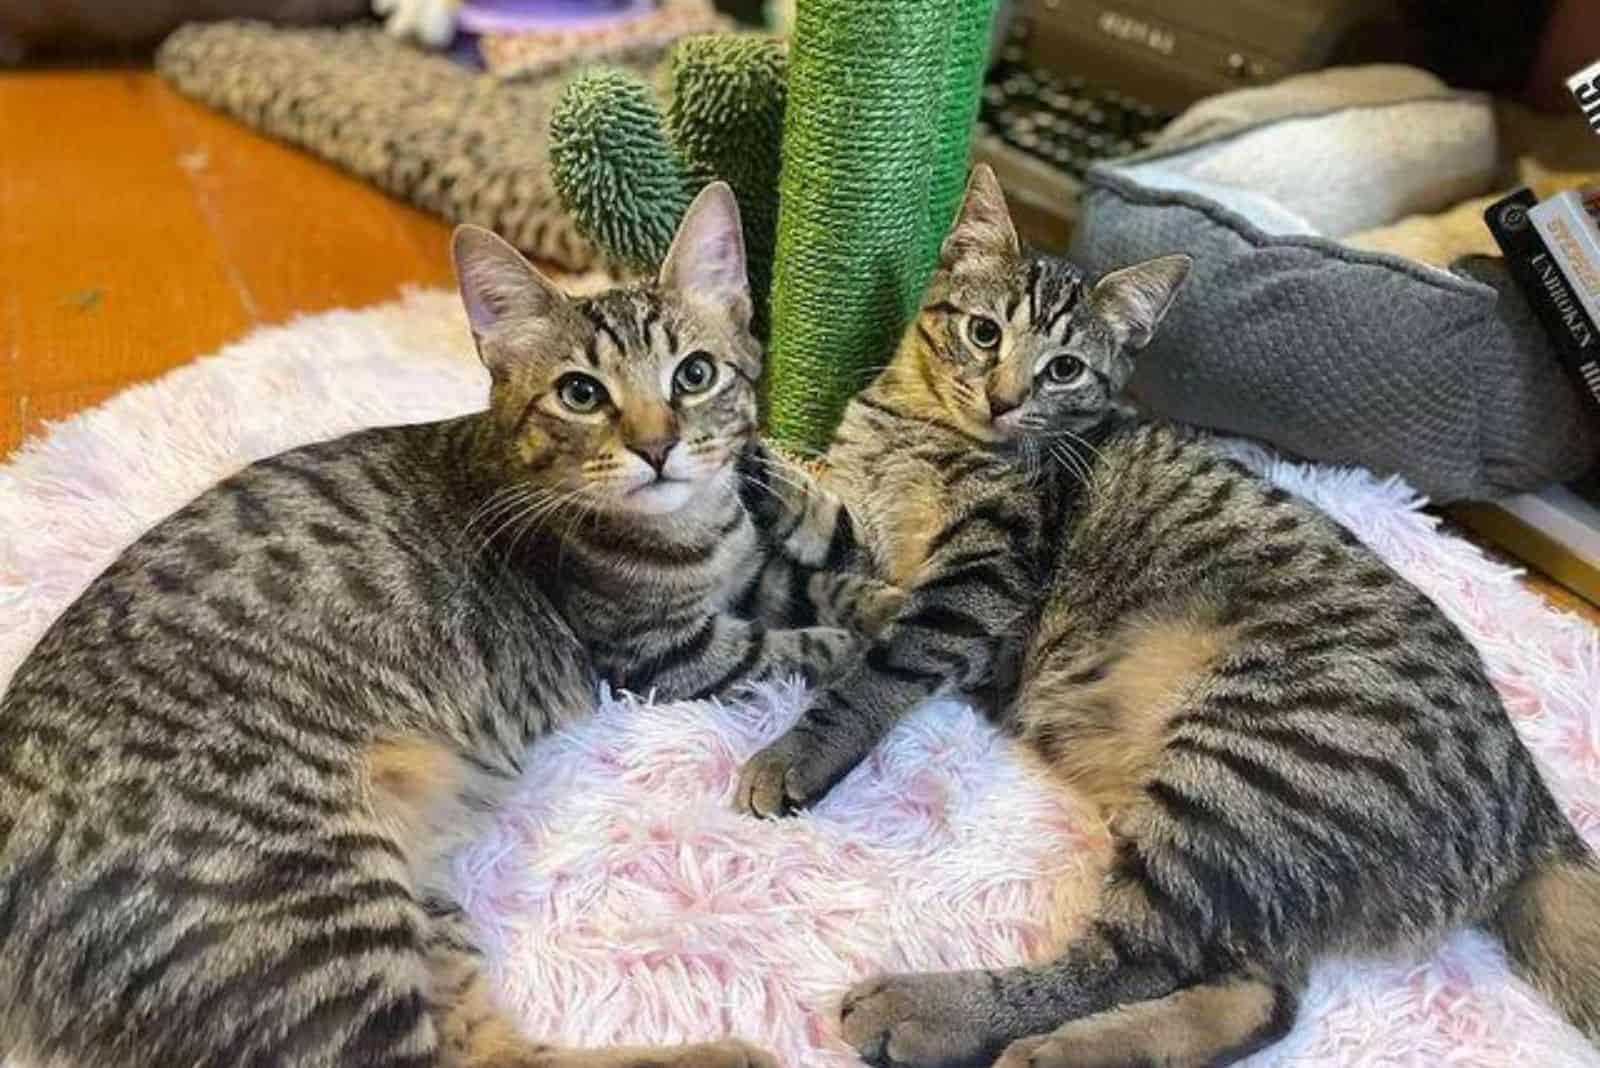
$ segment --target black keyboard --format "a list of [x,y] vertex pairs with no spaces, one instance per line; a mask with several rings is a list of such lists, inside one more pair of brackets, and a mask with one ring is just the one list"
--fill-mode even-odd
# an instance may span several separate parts
[[1015,18],[1000,56],[987,75],[979,115],[979,136],[992,136],[1006,146],[1034,157],[1080,180],[1093,163],[1130,154],[1150,143],[1172,116],[1113,88],[1086,84],[1082,78],[1061,75],[1025,64],[1029,19]]

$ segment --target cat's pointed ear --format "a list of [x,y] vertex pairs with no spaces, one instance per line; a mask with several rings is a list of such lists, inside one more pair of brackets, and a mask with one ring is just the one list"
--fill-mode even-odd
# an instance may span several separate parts
[[723,307],[743,323],[748,323],[751,306],[744,239],[736,198],[727,183],[717,181],[709,184],[698,194],[685,213],[661,266],[659,284],[699,302],[709,302]]
[[486,229],[470,225],[457,227],[452,239],[451,252],[459,289],[474,337],[480,340],[495,325],[507,319],[544,318],[565,299],[558,287],[535,268],[510,244]]
[[1120,347],[1128,351],[1138,350],[1148,344],[1169,309],[1191,266],[1191,257],[1181,254],[1172,254],[1144,261],[1106,274],[1092,287],[1088,298],[1098,317],[1109,326]]
[[940,260],[942,266],[949,268],[965,258],[976,256],[1014,258],[1020,255],[1020,243],[1008,209],[1000,183],[989,165],[980,163],[972,169],[962,203],[953,226],[941,245]]

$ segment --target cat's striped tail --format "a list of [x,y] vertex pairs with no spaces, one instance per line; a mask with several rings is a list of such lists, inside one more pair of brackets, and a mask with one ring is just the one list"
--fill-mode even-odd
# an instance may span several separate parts
[[1592,1042],[1600,1046],[1600,859],[1579,843],[1536,864],[1516,886],[1490,923],[1505,943],[1514,971],[1552,1002]]

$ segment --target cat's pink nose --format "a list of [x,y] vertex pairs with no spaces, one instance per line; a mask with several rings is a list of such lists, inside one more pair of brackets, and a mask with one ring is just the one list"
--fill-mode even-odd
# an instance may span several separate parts
[[676,439],[663,439],[656,441],[629,445],[630,451],[642,458],[660,475],[672,448],[677,444]]

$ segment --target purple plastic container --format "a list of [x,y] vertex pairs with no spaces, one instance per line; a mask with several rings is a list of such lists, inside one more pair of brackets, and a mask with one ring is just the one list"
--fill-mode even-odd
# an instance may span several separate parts
[[597,28],[643,15],[655,9],[654,0],[465,0],[458,11],[457,22],[459,30],[474,34],[537,32]]

